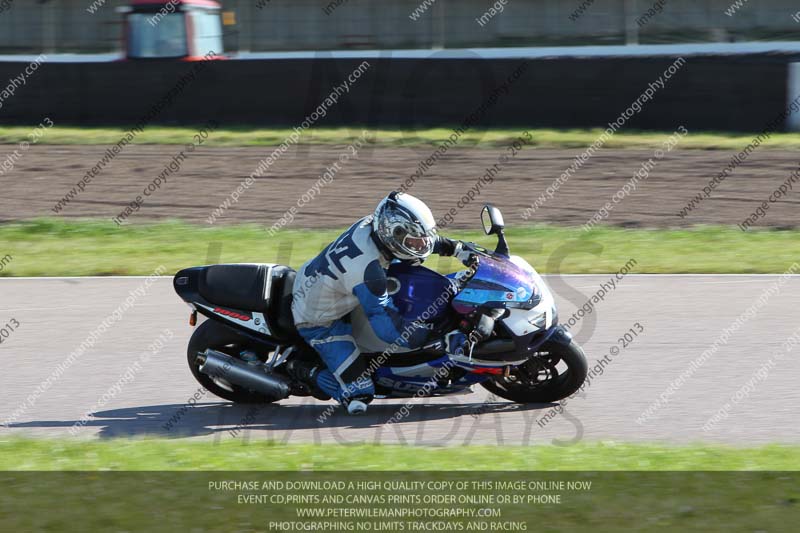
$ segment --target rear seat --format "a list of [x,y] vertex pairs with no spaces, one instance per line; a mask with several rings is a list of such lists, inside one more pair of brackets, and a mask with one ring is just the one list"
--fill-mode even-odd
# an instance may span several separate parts
[[236,309],[259,312],[266,312],[265,286],[268,267],[262,264],[223,264],[208,266],[200,274],[198,282],[198,290],[201,296],[210,302],[222,306]]

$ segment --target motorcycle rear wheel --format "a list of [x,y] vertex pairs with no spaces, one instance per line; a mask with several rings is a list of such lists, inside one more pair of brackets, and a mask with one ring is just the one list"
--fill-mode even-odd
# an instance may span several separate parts
[[[587,375],[588,367],[585,353],[572,339],[568,345],[552,341],[545,343],[540,350],[540,354],[511,371],[514,381],[498,377],[482,383],[483,387],[499,397],[518,403],[549,403],[561,400],[575,393],[582,385]],[[561,373],[559,366],[567,366]]]
[[196,361],[197,354],[209,349],[216,350],[237,358],[242,351],[247,350],[258,352],[260,347],[247,337],[239,333],[233,329],[213,320],[205,320],[195,331],[190,339],[187,352],[187,360],[190,370],[197,381],[211,393],[224,399],[237,403],[271,403],[278,399],[254,392],[218,378],[214,378],[199,371],[199,365]]

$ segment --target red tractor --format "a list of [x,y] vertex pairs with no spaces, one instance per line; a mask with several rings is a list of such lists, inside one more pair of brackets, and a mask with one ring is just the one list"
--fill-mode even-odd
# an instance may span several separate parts
[[223,37],[221,4],[212,0],[133,0],[130,6],[120,9],[124,14],[123,48],[127,59],[135,60],[144,59],[178,59],[191,61],[211,57],[223,60]]

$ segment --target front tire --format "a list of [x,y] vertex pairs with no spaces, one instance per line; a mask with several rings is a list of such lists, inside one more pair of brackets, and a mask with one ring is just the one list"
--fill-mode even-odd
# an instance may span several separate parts
[[233,329],[213,320],[205,320],[194,332],[189,342],[187,353],[187,360],[190,370],[197,381],[211,393],[224,399],[237,403],[271,403],[278,399],[262,394],[254,392],[223,380],[201,373],[196,359],[197,355],[210,348],[219,351],[236,358],[244,350],[250,350],[256,352],[263,351],[263,347],[258,345],[246,336]]
[[586,377],[588,370],[587,360],[584,351],[572,340],[566,345],[552,340],[544,344],[536,357],[514,369],[510,375],[516,379],[511,381],[501,377],[484,382],[482,386],[494,394],[508,400],[518,403],[549,403],[559,401],[572,395],[580,388]]

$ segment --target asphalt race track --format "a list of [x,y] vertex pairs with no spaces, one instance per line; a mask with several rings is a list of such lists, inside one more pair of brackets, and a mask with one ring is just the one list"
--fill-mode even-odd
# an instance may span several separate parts
[[[755,315],[736,326],[726,344],[688,374],[669,402],[640,424],[636,420],[711,343],[780,278],[776,275],[629,275],[572,329],[593,361],[619,349],[583,393],[569,399],[560,415],[551,404],[522,406],[489,397],[481,387],[470,395],[413,401],[409,416],[395,425],[383,425],[405,404],[405,400],[377,401],[365,417],[351,418],[338,412],[322,424],[316,420],[328,404],[302,398],[264,406],[234,406],[199,391],[196,407],[183,407],[199,390],[185,363],[185,347],[192,330],[187,323],[189,308],[173,293],[170,278],[160,278],[112,325],[39,396],[30,395],[79,344],[143,282],[143,278],[0,278],[0,326],[14,320],[20,325],[0,345],[1,422],[9,422],[0,434],[63,436],[90,409],[94,414],[76,434],[85,438],[156,435],[177,438],[232,439],[273,439],[286,442],[365,442],[458,445],[470,443],[499,444],[570,443],[587,440],[683,442],[714,441],[740,445],[774,442],[800,442],[796,424],[800,401],[800,348],[777,357],[771,356],[797,328],[797,303],[800,299],[800,276],[791,277],[765,300]],[[549,279],[557,295],[562,323],[612,275],[578,275]],[[161,352],[139,365],[143,351],[166,329],[173,335]],[[619,340],[637,321],[645,330],[625,349]],[[705,432],[702,425],[728,402],[728,416]],[[180,412],[172,430],[165,429],[166,422]],[[127,371],[129,380],[118,381]]]

